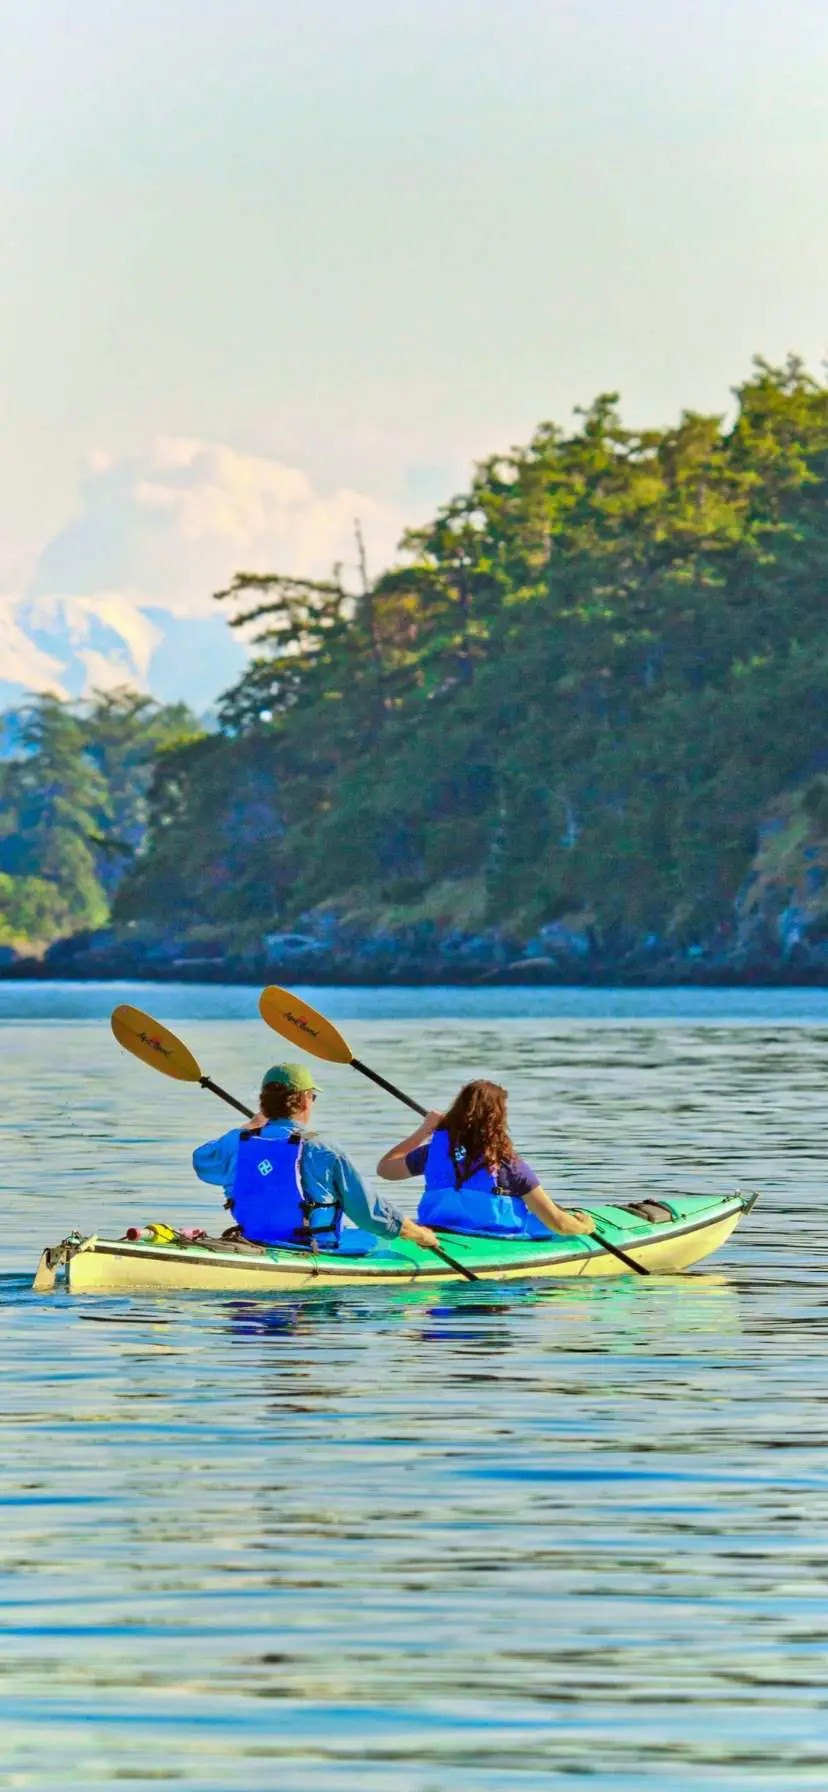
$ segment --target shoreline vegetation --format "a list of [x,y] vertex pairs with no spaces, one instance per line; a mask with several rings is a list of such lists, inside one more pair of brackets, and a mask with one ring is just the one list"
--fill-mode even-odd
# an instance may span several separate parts
[[3,718],[0,770],[0,977],[338,984],[791,985],[828,983],[828,388],[793,359],[779,369],[757,360],[728,420],[686,412],[673,428],[629,430],[613,395],[598,397],[570,433],[543,423],[529,444],[480,463],[467,489],[403,539],[397,564],[371,582],[358,526],[355,583],[240,572],[216,601],[253,642],[252,660],[207,727],[187,712],[123,689],[72,703],[39,696]]

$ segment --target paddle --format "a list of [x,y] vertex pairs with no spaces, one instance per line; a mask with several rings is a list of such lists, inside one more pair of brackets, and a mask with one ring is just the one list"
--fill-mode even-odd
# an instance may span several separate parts
[[[386,1090],[414,1111],[425,1117],[427,1111],[397,1087],[355,1057],[344,1037],[331,1021],[297,996],[278,986],[270,986],[263,991],[259,1001],[260,1012],[267,1025],[292,1043],[326,1061],[347,1064]],[[651,1273],[597,1231],[591,1235],[610,1253],[639,1275],[646,1276]],[[470,1279],[479,1279],[441,1251],[449,1263]]]
[[[292,993],[277,986],[270,986],[263,991],[259,1001],[260,1012],[267,1025],[286,1039],[325,1061],[348,1064],[423,1117],[428,1111],[393,1084],[356,1058],[343,1036],[327,1018]],[[440,1247],[428,1247],[466,1280],[475,1281],[481,1279]]]
[[118,1043],[143,1062],[176,1080],[198,1084],[214,1093],[242,1115],[253,1118],[253,1110],[243,1105],[210,1078],[204,1075],[194,1056],[178,1037],[152,1017],[125,1003],[114,1010],[111,1017],[112,1031]]

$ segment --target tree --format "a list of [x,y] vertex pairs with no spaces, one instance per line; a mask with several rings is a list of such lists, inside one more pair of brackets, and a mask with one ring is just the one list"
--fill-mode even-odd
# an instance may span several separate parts
[[47,880],[65,901],[67,920],[77,928],[99,925],[107,916],[105,894],[97,873],[96,835],[106,815],[107,794],[105,781],[88,756],[83,725],[70,706],[49,695],[36,698],[19,713],[21,753],[2,768],[2,838],[0,842],[0,868],[8,874]]
[[3,904],[7,928],[41,941],[75,929],[95,927],[106,921],[111,899],[142,842],[147,817],[146,796],[157,752],[194,730],[194,725],[183,705],[165,706],[125,688],[73,704],[49,695],[36,697],[15,714],[10,732],[16,744],[12,757],[0,765],[0,871],[5,877]]

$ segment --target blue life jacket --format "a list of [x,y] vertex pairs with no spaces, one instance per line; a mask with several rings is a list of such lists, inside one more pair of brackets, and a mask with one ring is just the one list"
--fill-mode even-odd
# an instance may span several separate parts
[[459,1189],[457,1185],[458,1172],[452,1155],[447,1131],[439,1128],[430,1141],[425,1168],[425,1192],[419,1204],[417,1218],[421,1224],[458,1232],[518,1236],[530,1236],[530,1216],[525,1201],[502,1192],[498,1174],[483,1164],[473,1167],[468,1175],[464,1175],[462,1159],[458,1170],[462,1178]]
[[342,1208],[336,1201],[320,1202],[309,1196],[303,1187],[302,1170],[303,1137],[299,1133],[266,1137],[257,1132],[247,1133],[240,1133],[237,1164],[231,1202],[234,1218],[247,1239],[264,1244],[288,1244],[312,1247],[318,1239],[328,1250],[337,1247],[342,1220]]

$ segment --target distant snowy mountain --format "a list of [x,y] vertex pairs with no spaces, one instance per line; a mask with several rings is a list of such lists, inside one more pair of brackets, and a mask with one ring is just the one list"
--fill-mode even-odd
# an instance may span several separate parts
[[245,660],[245,647],[211,597],[241,569],[325,575],[337,560],[354,560],[354,517],[362,518],[375,566],[389,559],[401,532],[402,519],[388,507],[352,490],[320,495],[303,472],[262,457],[241,454],[226,446],[165,437],[144,457],[114,462],[99,454],[90,461],[78,515],[46,545],[23,589],[0,597],[0,705],[13,704],[27,691],[50,689],[70,697],[128,682],[166,700],[182,699],[201,712],[238,677]]
[[[52,689],[71,698],[124,683],[150,692],[164,701],[185,700],[199,713],[239,676],[246,659],[245,647],[221,615],[180,617],[158,605],[142,606],[119,595],[116,602],[101,596],[22,601],[16,606],[14,656],[9,658],[0,648],[0,707],[16,703],[31,690]],[[4,637],[0,618],[0,644]]]

